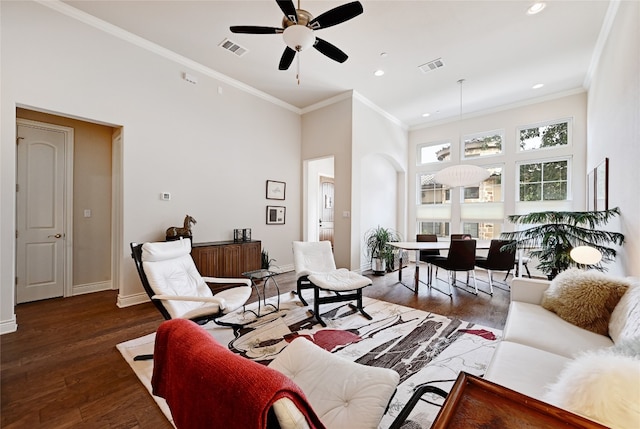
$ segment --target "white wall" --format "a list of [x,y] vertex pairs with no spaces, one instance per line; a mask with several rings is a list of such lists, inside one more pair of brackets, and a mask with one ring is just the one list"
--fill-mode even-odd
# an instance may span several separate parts
[[360,96],[356,95],[353,106],[353,183],[352,218],[354,219],[352,231],[352,269],[368,269],[370,261],[366,259],[363,244],[364,234],[372,227],[380,226],[394,229],[404,236],[405,231],[407,182],[407,131],[397,123],[382,113]]
[[640,198],[638,190],[640,183],[640,4],[636,1],[621,1],[612,26],[590,86],[588,102],[588,135],[587,168],[592,169],[602,161],[605,157],[609,158],[610,167],[609,178],[609,207],[619,207],[622,215],[610,224],[611,229],[624,233],[626,241],[615,263],[609,272],[624,275],[640,276]]
[[[291,262],[291,241],[300,237],[301,122],[298,112],[281,107],[204,75],[41,5],[29,2],[1,2],[1,109],[0,160],[2,197],[0,203],[0,331],[6,332],[15,328],[14,302],[15,248],[15,132],[16,106],[30,107],[67,116],[123,127],[122,196],[123,218],[121,247],[118,252],[120,303],[125,305],[142,299],[144,295],[129,255],[128,242],[164,239],[165,228],[181,223],[187,212],[199,222],[194,228],[194,240],[198,242],[231,239],[234,228],[252,228],[253,234],[282,266]],[[287,217],[285,225],[269,226],[265,225],[265,183],[267,179],[287,182],[286,197]],[[197,85],[186,83],[181,77],[186,70],[200,78]],[[172,201],[165,202],[159,199],[159,192],[172,192]]]
[[334,255],[337,266],[346,268],[351,266],[350,250],[351,246],[351,218],[342,217],[343,212],[352,210],[351,206],[352,176],[351,166],[352,160],[351,148],[352,132],[352,102],[350,94],[345,94],[344,98],[328,106],[306,113],[302,117],[302,127],[303,131],[302,144],[302,159],[306,161],[333,156],[334,160]]

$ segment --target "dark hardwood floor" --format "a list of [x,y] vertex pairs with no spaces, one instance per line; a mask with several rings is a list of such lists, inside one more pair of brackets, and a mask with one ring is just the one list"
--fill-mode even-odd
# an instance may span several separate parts
[[[163,320],[151,302],[121,309],[116,306],[117,291],[105,291],[91,294],[18,305],[16,311],[19,331],[0,336],[1,373],[0,387],[1,407],[0,427],[7,429],[24,428],[139,428],[159,429],[172,427],[114,346],[118,343],[153,332]],[[397,272],[382,276],[371,276],[374,285],[365,289],[366,296],[457,318],[487,326],[502,329],[505,322],[510,294],[503,290],[496,290],[493,296],[481,293],[476,296],[456,288],[452,299],[436,291],[429,291],[421,283],[418,295],[397,283]],[[294,273],[285,273],[277,277],[282,293],[295,289]],[[413,264],[404,270],[404,281],[410,283],[413,277]],[[488,291],[488,285],[478,281],[478,286]],[[485,272],[478,272],[478,278],[486,278]],[[440,282],[440,288],[446,288],[445,282]]]

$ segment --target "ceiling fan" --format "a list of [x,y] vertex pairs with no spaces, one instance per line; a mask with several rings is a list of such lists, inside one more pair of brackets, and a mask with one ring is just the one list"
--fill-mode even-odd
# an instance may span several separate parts
[[283,38],[287,46],[286,46],[279,63],[279,70],[287,70],[294,59],[296,54],[312,46],[326,56],[340,63],[346,61],[348,57],[344,52],[332,44],[315,36],[314,31],[330,27],[352,19],[363,12],[363,8],[360,2],[356,1],[339,6],[324,13],[315,18],[307,11],[300,8],[300,0],[298,0],[298,8],[295,7],[293,0],[275,0],[285,16],[282,21],[282,28],[258,26],[231,26],[230,30],[234,33],[257,34],[283,34]]

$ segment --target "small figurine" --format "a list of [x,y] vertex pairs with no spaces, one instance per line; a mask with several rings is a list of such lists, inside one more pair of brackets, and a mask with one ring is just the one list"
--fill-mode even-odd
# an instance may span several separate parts
[[166,230],[166,236],[168,240],[175,239],[180,237],[191,238],[192,234],[191,227],[197,223],[194,218],[187,214],[185,217],[183,227],[171,227]]

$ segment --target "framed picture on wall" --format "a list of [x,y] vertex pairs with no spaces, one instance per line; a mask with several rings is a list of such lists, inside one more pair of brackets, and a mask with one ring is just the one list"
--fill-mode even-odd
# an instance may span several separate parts
[[594,169],[595,179],[595,210],[599,211],[604,210],[608,210],[608,180],[609,162],[607,157]]
[[587,211],[594,211],[596,206],[596,184],[595,180],[596,180],[595,174],[596,170],[594,169],[587,174],[586,193],[586,207]]
[[285,224],[285,218],[286,208],[283,206],[267,206],[266,211],[266,224],[271,225],[281,225]]
[[285,200],[286,183],[284,182],[270,180],[266,180],[266,198],[273,200]]

